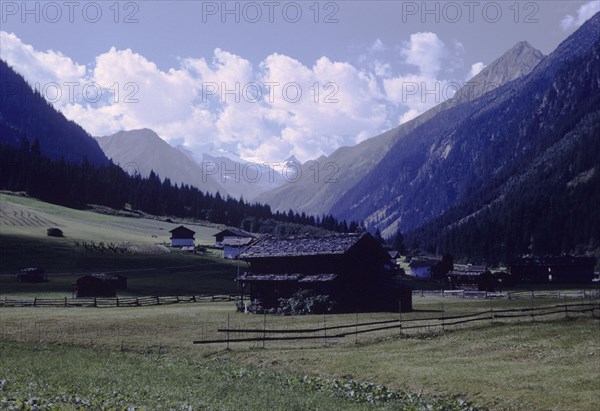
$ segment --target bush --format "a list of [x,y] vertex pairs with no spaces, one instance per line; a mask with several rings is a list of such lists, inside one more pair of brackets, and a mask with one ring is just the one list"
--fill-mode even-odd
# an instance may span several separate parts
[[291,298],[284,299],[280,299],[277,313],[283,315],[321,314],[331,312],[334,308],[336,304],[328,295],[318,295],[309,290],[300,290],[294,294]]

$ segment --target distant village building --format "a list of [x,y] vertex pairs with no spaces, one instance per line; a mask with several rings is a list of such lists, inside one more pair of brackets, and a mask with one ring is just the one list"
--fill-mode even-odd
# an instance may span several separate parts
[[510,270],[511,274],[517,282],[534,283],[590,283],[594,275],[594,268],[596,264],[596,258],[592,257],[582,257],[562,256],[560,257],[536,257],[516,259],[510,265]]
[[194,247],[195,243],[194,236],[195,232],[189,229],[182,225],[170,231],[171,235],[171,245],[174,247],[185,247],[189,246]]
[[31,267],[20,270],[16,277],[17,277],[17,281],[22,282],[34,283],[43,282],[47,282],[48,278],[43,269],[35,267]]
[[64,236],[63,233],[61,229],[54,227],[52,227],[47,229],[47,236],[56,237],[62,237]]
[[256,241],[240,254],[239,258],[249,263],[251,269],[237,278],[241,288],[242,300],[245,293],[249,295],[253,304],[259,304],[266,309],[277,307],[280,298],[289,298],[301,290],[311,291],[318,295],[326,295],[336,302],[336,310],[343,312],[366,311],[398,311],[400,306],[403,311],[410,311],[412,307],[412,293],[410,288],[403,286],[394,280],[392,272],[385,267],[389,266],[390,256],[377,240],[368,233],[360,234],[334,234],[322,237],[306,236],[282,237],[264,237]]
[[252,234],[240,229],[225,229],[213,235],[215,238],[215,247],[224,247],[223,241],[227,239],[231,240],[236,239],[246,238],[251,240],[256,237]]
[[397,251],[388,251],[389,257],[390,255],[390,260],[393,267],[395,267],[399,266],[401,257],[399,252]]
[[253,237],[226,237],[221,242],[223,248],[224,254],[224,259],[234,259],[238,258],[239,254],[247,248],[248,246],[254,239]]
[[77,298],[92,297],[116,297],[117,285],[114,281],[110,281],[105,277],[97,275],[86,275],[76,280],[75,287],[75,295]]
[[480,291],[494,291],[496,287],[494,278],[493,278],[491,273],[486,266],[468,265],[464,267],[456,267],[447,274],[450,286],[450,288],[455,289],[459,288],[466,289],[476,289]]
[[440,262],[439,260],[431,259],[413,259],[409,264],[410,271],[410,275],[416,278],[421,279],[430,279],[433,277],[433,273],[434,267],[438,265]]

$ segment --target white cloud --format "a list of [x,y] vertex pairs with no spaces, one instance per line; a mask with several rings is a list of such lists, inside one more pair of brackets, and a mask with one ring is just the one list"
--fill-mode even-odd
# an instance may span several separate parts
[[[21,41],[16,35],[0,32],[2,45],[0,56],[31,82],[74,82],[99,85],[103,97],[98,101],[90,101],[79,93],[75,99],[64,98],[52,103],[69,118],[79,123],[93,135],[107,135],[118,131],[146,127],[154,130],[168,142],[177,143],[199,151],[210,147],[239,153],[242,157],[255,161],[281,161],[293,154],[303,162],[327,154],[344,145],[353,145],[411,118],[442,101],[441,92],[426,94],[443,85],[441,70],[450,58],[441,39],[433,33],[415,33],[403,47],[401,53],[406,63],[416,66],[416,72],[395,75],[393,66],[383,59],[375,59],[366,67],[358,67],[347,62],[334,61],[324,56],[308,66],[289,56],[274,53],[255,65],[239,55],[217,48],[209,58],[182,58],[178,67],[164,69],[134,50],[112,48],[96,57],[87,68],[57,51],[41,51]],[[372,54],[392,48],[375,39],[368,49]],[[408,84],[417,84],[418,94],[405,89]]]
[[584,4],[578,9],[577,14],[577,18],[571,15],[567,15],[560,21],[561,28],[565,31],[581,26],[586,21],[594,15],[600,11],[600,1],[596,0],[592,0]]
[[471,69],[467,77],[467,81],[468,80],[474,77],[482,71],[486,66],[483,62],[479,62],[472,64]]
[[[414,118],[448,98],[452,97],[455,88],[451,87],[452,82],[443,78],[441,67],[450,65],[457,66],[462,64],[462,60],[453,61],[449,64],[449,54],[444,43],[435,33],[426,32],[412,34],[409,42],[405,43],[401,53],[406,63],[416,66],[418,69],[418,73],[410,73],[382,79],[383,87],[387,100],[393,103],[400,108],[402,113],[399,117],[400,124]],[[465,50],[461,43],[454,42],[455,54],[459,55]]]
[[32,46],[24,43],[14,34],[0,31],[0,39],[2,58],[9,63],[33,85],[36,83],[45,84],[49,82],[66,81],[78,81],[86,75],[86,67],[76,63],[58,51],[48,50],[45,52],[36,51]]
[[407,63],[417,66],[421,74],[429,76],[434,76],[440,71],[442,58],[446,55],[446,49],[444,43],[435,33],[429,32],[421,32],[410,35],[410,40],[402,51],[402,55]]
[[386,47],[382,41],[378,38],[377,38],[369,48],[369,50],[371,53],[382,52],[386,50]]

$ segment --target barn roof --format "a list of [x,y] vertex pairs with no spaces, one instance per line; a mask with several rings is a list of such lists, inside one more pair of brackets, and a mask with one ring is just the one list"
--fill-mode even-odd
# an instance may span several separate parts
[[584,257],[562,256],[556,256],[554,257],[532,257],[516,259],[511,262],[510,266],[527,266],[531,267],[540,266],[551,266],[555,265],[566,266],[592,266],[596,264],[596,257]]
[[226,236],[241,237],[245,237],[252,238],[255,236],[254,235],[243,230],[239,229],[235,229],[231,228],[233,229],[226,229],[219,232],[215,234],[212,235],[215,236]]
[[313,236],[307,235],[283,237],[264,237],[258,240],[239,255],[240,259],[246,259],[270,257],[286,257],[343,254],[356,244],[363,238],[370,234],[347,233],[349,234],[332,234],[324,236]]
[[411,268],[432,267],[436,265],[441,262],[439,260],[427,259],[423,260],[419,259],[420,260],[413,260],[409,263],[409,267]]
[[170,233],[180,235],[194,235],[195,233],[194,231],[182,225],[179,226],[169,231]]
[[487,271],[485,270],[466,270],[454,269],[456,270],[452,270],[447,274],[450,276],[473,276],[473,277],[482,275]]
[[300,279],[299,282],[302,283],[307,283],[326,282],[333,281],[338,276],[335,274],[319,274],[315,275],[307,275]]
[[244,273],[237,278],[237,281],[243,282],[266,281],[288,281],[304,283],[330,282],[337,278],[337,274],[325,273],[327,274],[305,275],[296,273],[294,274],[254,274]]
[[253,241],[253,238],[249,237],[235,237],[233,238],[226,238],[222,241],[222,245],[226,246],[230,246],[237,247],[246,245]]
[[246,281],[298,281],[302,274],[251,274],[245,273],[237,277],[237,281],[243,282]]

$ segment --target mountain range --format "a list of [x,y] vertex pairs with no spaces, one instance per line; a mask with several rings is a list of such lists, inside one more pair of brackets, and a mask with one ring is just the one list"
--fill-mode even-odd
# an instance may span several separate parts
[[85,159],[93,164],[102,165],[108,164],[108,160],[94,139],[78,124],[65,118],[63,114],[58,111],[38,92],[33,90],[21,75],[16,72],[4,61],[0,59],[0,143],[16,146],[20,145],[26,138],[30,145],[37,139],[41,154],[52,159],[62,159],[69,163],[80,163]]
[[203,172],[200,166],[186,155],[163,140],[153,131],[149,129],[138,129],[140,130],[121,131],[109,136],[96,137],[96,141],[104,152],[114,163],[119,165],[130,174],[138,173],[146,178],[152,170],[162,178],[169,178],[172,183],[191,185],[212,194],[219,192],[225,194],[225,190],[213,176]]
[[[566,40],[550,55],[539,62],[529,74],[516,78],[474,100],[460,103],[440,111],[397,141],[373,169],[335,201],[331,209],[336,217],[364,220],[367,226],[379,228],[385,235],[393,235],[397,230],[410,231],[439,216],[458,203],[476,201],[472,196],[492,185],[499,188],[527,171],[528,167],[577,127],[578,123],[597,110],[599,94],[591,91],[597,86],[600,67],[587,64],[573,65],[585,55],[584,62],[594,60],[594,51],[598,44],[600,14],[597,14]],[[564,89],[557,88],[558,74],[571,76],[570,80],[563,83]],[[502,191],[496,189],[497,196],[490,201],[496,200]]]
[[93,164],[108,164],[109,158],[128,172],[150,175],[151,170],[174,183],[192,185],[204,191],[268,204],[276,211],[332,216],[349,221],[363,221],[366,228],[389,238],[402,231],[411,247],[494,261],[517,255],[599,252],[600,245],[600,145],[600,16],[598,12],[546,57],[526,42],[520,42],[466,83],[454,96],[413,119],[380,135],[302,164],[289,158],[301,170],[298,176],[284,175],[263,165],[254,164],[227,153],[217,152],[197,154],[182,146],[172,147],[150,129],[132,130],[94,139],[75,123],[68,120],[28,86],[24,79],[1,60],[0,143],[16,146],[26,137],[29,141],[38,140],[41,154],[68,162],[83,162],[85,158]]
[[139,129],[137,130],[121,131],[109,136],[96,137],[97,142],[108,158],[131,174],[136,173],[146,177],[153,171],[163,178],[169,178],[172,183],[191,185],[212,194],[219,192],[221,196],[228,196],[252,200],[262,193],[283,184],[285,180],[279,169],[244,160],[232,153],[215,152],[198,154],[182,145],[175,147],[171,146],[150,129]]
[[[495,61],[490,64],[458,90],[453,98],[445,101],[417,117],[378,136],[366,140],[354,146],[340,148],[328,156],[323,156],[313,161],[309,161],[302,166],[302,178],[258,196],[257,200],[270,205],[276,210],[281,211],[292,209],[315,215],[343,212],[336,205],[340,198],[352,191],[365,175],[375,168],[397,142],[410,139],[409,135],[418,127],[428,122],[438,114],[452,107],[461,105],[477,98],[489,91],[528,73],[543,59],[544,55],[526,42],[520,42]],[[321,168],[324,178],[314,179],[314,167]],[[327,171],[338,171],[328,179]],[[364,219],[369,216],[360,212],[360,218]],[[412,167],[412,163],[403,165],[403,167]]]

